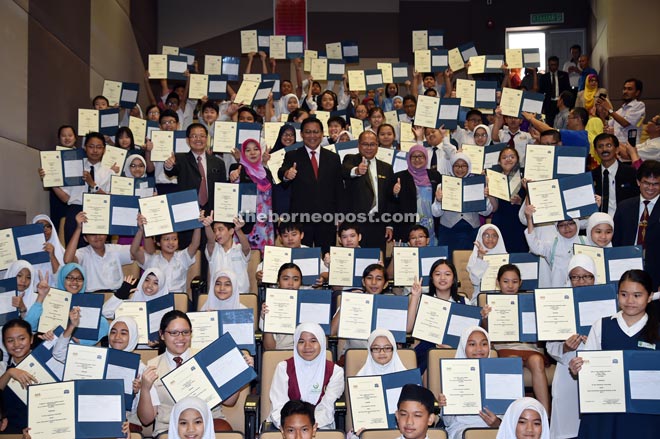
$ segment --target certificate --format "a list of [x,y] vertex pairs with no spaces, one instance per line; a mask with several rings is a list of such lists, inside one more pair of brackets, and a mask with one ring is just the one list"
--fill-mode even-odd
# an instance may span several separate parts
[[520,113],[520,108],[523,94],[522,90],[518,90],[505,87],[502,90],[500,103],[500,107],[504,116],[519,117]]
[[420,277],[419,267],[420,257],[418,248],[412,247],[393,247],[394,269],[394,284],[400,286],[412,286],[414,282],[418,281]]
[[596,277],[595,284],[603,284],[607,282],[607,277],[605,255],[605,249],[600,247],[586,245],[574,244],[573,249],[575,255],[581,254],[589,256],[594,262],[596,270]]
[[118,166],[121,174],[127,154],[127,150],[122,148],[107,145],[101,161],[102,165],[110,169],[114,166]]
[[134,178],[130,177],[123,177],[115,175],[111,175],[111,180],[110,193],[116,195],[133,196],[135,193],[134,182]]
[[233,222],[234,218],[239,214],[239,185],[231,183],[215,183],[214,204],[214,217],[215,221]]
[[83,109],[78,109],[78,136],[85,136],[91,132],[99,132],[99,110]]
[[150,54],[148,61],[149,79],[167,79],[167,55],[158,55]]
[[151,139],[153,146],[151,153],[151,160],[155,162],[164,162],[172,156],[174,143],[174,133],[171,131],[153,131],[151,135]]
[[44,188],[53,187],[59,187],[64,185],[64,178],[62,160],[60,151],[40,151],[41,167],[44,169],[45,175],[42,182]]
[[222,56],[210,55],[205,55],[204,62],[204,75],[218,75],[222,74]]
[[366,86],[365,75],[364,70],[348,70],[348,81],[350,89],[356,91],[366,91]]
[[175,401],[191,396],[197,397],[205,401],[209,407],[214,407],[220,404],[222,400],[214,388],[211,382],[202,370],[195,357],[193,357],[161,378],[163,383]]
[[209,79],[208,75],[204,74],[191,74],[190,77],[189,94],[189,98],[194,99],[201,99],[205,96],[207,96]]
[[0,268],[4,270],[12,263],[18,259],[12,230],[10,229],[5,229],[0,232]]
[[549,222],[560,221],[564,219],[564,215],[562,199],[559,185],[556,180],[547,180],[543,181],[533,181],[528,183],[528,189],[530,204],[536,207],[536,211],[533,215],[533,220],[535,224],[545,223]]
[[385,400],[383,393],[381,376],[366,376],[364,377],[350,377],[348,387],[351,404],[351,412],[354,429],[357,431],[362,428],[389,428]]
[[147,130],[147,120],[142,119],[137,117],[129,116],[129,128],[134,135],[134,143],[139,146],[144,146]]
[[505,56],[508,69],[514,69],[519,68],[519,69],[523,68],[523,62],[522,49],[505,49]]
[[527,145],[525,156],[525,177],[529,180],[535,181],[552,179],[554,172],[554,160],[555,146],[549,145]]
[[282,265],[291,261],[291,256],[292,250],[291,248],[271,246],[265,246],[264,251],[263,270],[263,283],[277,284],[277,276],[279,269]]
[[107,234],[110,227],[110,195],[98,194],[83,194],[83,211],[85,211],[87,215],[87,222],[82,224],[82,232],[85,234]]
[[342,44],[341,42],[338,42],[334,43],[326,43],[326,48],[327,58],[330,59],[341,59],[343,58],[342,51]]
[[[123,301],[115,311],[114,319],[121,317],[130,317],[134,319],[138,328],[138,344],[147,344],[149,341],[149,334],[150,334],[145,302],[141,302]],[[195,327],[195,337],[197,334],[197,327]]]
[[311,72],[312,66],[312,60],[314,59],[318,59],[318,52],[313,50],[305,50],[304,53],[304,63],[303,68],[305,72]]
[[469,414],[478,415],[482,408],[480,380],[480,368],[478,359],[470,359],[461,361],[448,361],[444,360],[440,362],[441,372],[441,391],[447,398],[447,404],[443,409],[443,415],[465,415]]
[[59,326],[66,327],[69,319],[69,313],[71,305],[71,300],[72,294],[65,291],[51,288],[43,302],[43,311],[39,321],[38,332],[44,333]]
[[520,341],[518,302],[518,296],[505,294],[487,294],[487,303],[492,309],[488,317],[488,330],[491,340],[504,342],[511,341]]
[[102,95],[107,99],[110,106],[114,106],[118,105],[120,100],[122,87],[122,82],[113,81],[109,80],[104,80]]
[[194,349],[202,349],[210,344],[220,336],[218,321],[218,312],[208,312],[188,312],[187,315],[191,321],[192,325],[195,329],[191,342],[191,347]]
[[70,344],[68,348],[64,372],[63,381],[87,379],[103,379],[108,349],[74,344]]
[[259,51],[258,47],[257,32],[256,30],[246,30],[241,32],[241,54],[247,54],[253,52],[257,52]]
[[465,67],[465,63],[462,56],[460,51],[457,47],[449,50],[448,54],[449,66],[453,72],[457,72]]
[[416,50],[414,53],[414,61],[415,71],[418,73],[431,72],[431,50]]
[[434,342],[438,344],[442,343],[444,332],[448,322],[451,303],[443,300],[433,298],[427,295],[422,295],[417,313],[412,335],[413,337]]
[[457,212],[462,212],[463,196],[463,190],[462,179],[460,178],[444,175],[442,179],[442,209]]
[[480,56],[471,56],[469,59],[470,66],[468,69],[468,74],[477,74],[484,73],[486,66],[486,55]]
[[339,286],[349,286],[353,285],[354,267],[354,249],[341,247],[331,247],[330,251],[331,261],[329,271],[329,284]]
[[270,46],[269,55],[271,59],[286,59],[286,36],[282,35],[270,35]]
[[296,308],[298,291],[294,290],[278,289],[268,288],[266,291],[266,302],[268,306],[268,313],[266,313],[264,321],[264,332],[292,334],[295,332],[296,324]]
[[241,105],[251,105],[253,100],[256,93],[259,88],[260,82],[254,81],[243,81],[239,89],[234,98],[234,103]]
[[[37,384],[46,384],[56,382],[56,380],[38,360],[31,354],[30,354],[20,362],[16,367],[16,368],[29,373],[35,377]],[[20,383],[12,378],[8,381],[7,386],[13,391],[15,395],[19,397],[23,403],[27,405],[27,389],[24,389]]]
[[468,144],[464,143],[461,147],[463,153],[467,155],[472,165],[472,174],[482,174],[485,154],[485,147],[481,146]]
[[327,59],[311,59],[311,75],[315,80],[319,81],[323,81],[327,80],[327,74],[328,64]]
[[[420,50],[428,50],[428,30],[419,30],[417,31],[412,31],[412,48],[413,52]],[[425,71],[430,71],[428,70],[422,70]]]
[[551,289],[536,289],[534,292],[536,311],[538,341],[565,340],[577,332],[573,294],[572,288],[553,288]]
[[623,351],[583,351],[578,354],[583,358],[584,362],[578,376],[578,386],[580,413],[626,413],[626,399],[624,363]]
[[392,63],[377,63],[377,69],[381,70],[383,82],[386,84],[392,83],[394,82],[393,77]]
[[489,195],[506,201],[510,203],[511,197],[510,188],[508,178],[508,176],[502,173],[500,173],[491,169],[487,169],[486,173],[488,181]]
[[216,121],[214,126],[213,149],[214,152],[226,152],[231,153],[236,146],[236,141],[238,129],[237,122],[221,121]]
[[419,95],[415,115],[414,117],[415,121],[415,125],[426,127],[435,128],[437,124],[440,105],[440,99],[437,97]]
[[374,297],[370,294],[343,292],[341,298],[341,309],[338,334],[339,338],[357,339],[364,340],[368,339],[371,332],[371,327]]
[[[351,133],[352,133],[354,137],[358,137],[364,130],[364,123],[362,120],[354,118],[350,118],[350,123]],[[351,73],[349,70],[349,74]]]
[[34,385],[28,387],[28,424],[31,428],[30,434],[33,439],[69,439],[76,436],[75,397],[75,383],[69,381],[44,385]]
[[484,262],[488,263],[488,267],[482,278],[480,287],[481,291],[496,291],[500,289],[497,286],[497,274],[501,266],[509,263],[509,254],[487,254],[483,256]]
[[166,195],[162,195],[149,198],[143,198],[139,199],[140,213],[146,217],[147,222],[144,226],[144,230],[145,236],[154,236],[172,232],[173,228],[172,221],[170,216],[168,204]]
[[456,98],[461,98],[461,106],[471,108],[475,106],[475,98],[476,82],[472,80],[457,79],[456,84]]

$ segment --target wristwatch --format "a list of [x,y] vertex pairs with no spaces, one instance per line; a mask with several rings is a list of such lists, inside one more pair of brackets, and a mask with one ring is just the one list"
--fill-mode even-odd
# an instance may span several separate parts
[[97,193],[99,190],[100,189],[98,185],[96,185],[92,188],[92,192],[95,193]]
[[610,114],[614,113],[613,109],[608,109],[608,114]]

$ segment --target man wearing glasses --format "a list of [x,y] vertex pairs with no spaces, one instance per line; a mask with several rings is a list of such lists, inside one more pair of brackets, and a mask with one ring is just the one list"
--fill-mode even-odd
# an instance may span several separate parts
[[[283,163],[278,173],[284,187],[291,187],[291,199],[289,213],[298,216],[290,221],[302,222],[304,234],[303,245],[321,247],[324,253],[329,251],[329,247],[336,242],[335,234],[336,228],[333,214],[344,211],[342,199],[344,195],[344,186],[342,178],[342,167],[338,155],[320,146],[323,136],[323,125],[319,119],[308,118],[301,123],[301,134],[304,146],[286,153]],[[311,216],[303,218],[301,214],[312,215],[317,213],[315,221]]]

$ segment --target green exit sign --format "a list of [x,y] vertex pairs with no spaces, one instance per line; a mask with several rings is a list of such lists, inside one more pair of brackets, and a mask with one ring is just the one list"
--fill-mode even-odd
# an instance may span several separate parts
[[564,24],[564,12],[556,12],[554,13],[536,13],[530,14],[530,24],[535,25],[558,24]]

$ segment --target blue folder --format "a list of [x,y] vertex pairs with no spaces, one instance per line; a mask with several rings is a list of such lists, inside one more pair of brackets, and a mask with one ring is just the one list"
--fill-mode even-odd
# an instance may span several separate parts
[[358,140],[352,140],[350,141],[337,143],[334,145],[336,153],[339,155],[341,161],[343,162],[344,157],[348,154],[356,154],[359,152],[358,147]]
[[522,97],[520,103],[520,108],[518,117],[523,117],[522,112],[523,112],[523,108],[527,108],[529,111],[528,105],[532,104],[540,108],[543,104],[545,97],[544,93],[539,93],[528,91],[523,91]]
[[573,175],[580,175],[578,174],[563,174],[558,172],[558,162],[561,160],[560,157],[572,159],[579,160],[584,163],[585,162],[585,158],[588,153],[588,148],[581,146],[562,146],[555,148],[554,167],[553,177],[558,178],[569,177]]
[[429,49],[438,48],[442,48],[444,45],[444,30],[432,29],[428,29],[427,32],[428,42],[427,44]]
[[[122,82],[122,87],[120,95],[119,106],[122,108],[126,108],[130,109],[134,108],[137,102],[138,95],[139,91],[139,83]],[[133,97],[133,92],[134,93],[134,100]]]
[[[380,294],[371,296],[374,298],[373,305],[374,309],[372,313],[371,331],[378,329],[387,329],[391,331],[397,343],[405,343],[406,339],[406,331],[408,303],[408,297],[388,294],[387,295]],[[389,321],[390,320],[382,321],[381,319],[381,326],[378,325],[378,316],[381,310],[389,310],[400,311],[403,317],[401,321],[397,322]],[[395,328],[403,326],[403,330]],[[385,323],[392,326],[382,325]]]
[[[217,311],[218,315],[219,334],[222,335],[228,332],[232,333],[230,325],[235,325],[237,324],[246,325],[244,329],[250,332],[251,336],[251,343],[242,344],[238,344],[239,349],[245,350],[249,351],[251,355],[255,355],[256,349],[254,338],[254,313],[252,309],[236,309],[234,310],[227,310]],[[247,327],[249,324],[249,331]]]
[[493,109],[497,107],[496,94],[498,82],[494,81],[490,81],[477,80],[475,83],[475,107],[478,108]]
[[[17,288],[16,277],[0,280],[0,299],[9,301],[13,297],[17,296]],[[8,307],[10,308],[0,315],[0,326],[4,326],[10,320],[19,318],[18,308],[13,307]]]
[[267,81],[262,78],[262,80],[259,85],[252,102],[252,106],[261,105],[265,105],[268,100],[268,96],[271,92],[271,91],[275,84],[275,81]]
[[359,269],[364,265],[366,268],[366,260],[371,261],[368,263],[378,263],[380,259],[380,249],[376,248],[354,248],[354,272],[353,285],[351,286],[358,287],[362,287],[362,282],[363,270]]
[[79,414],[80,408],[78,402],[80,396],[87,395],[93,396],[102,395],[124,396],[124,384],[122,380],[116,379],[106,379],[102,380],[86,380],[74,381],[76,397],[75,396],[76,406],[76,439],[88,439],[115,437],[123,437],[122,426],[126,414],[122,410],[122,417],[121,421],[115,422],[83,422],[79,420]]
[[269,54],[270,46],[270,37],[273,33],[272,29],[257,29],[257,36],[258,50],[263,51]]
[[[479,326],[481,319],[481,307],[461,304],[447,301],[439,298],[431,297],[431,299],[441,301],[443,305],[443,310],[448,312],[447,324],[442,330],[442,339],[423,339],[436,344],[445,344],[456,348],[459,344],[461,332],[469,326]],[[452,333],[448,332],[451,327],[454,332]],[[415,336],[415,327],[413,330],[413,336]]]
[[273,100],[278,100],[282,97],[281,94],[281,88],[280,90],[281,80],[280,75],[275,73],[271,74],[261,74],[261,81],[270,81],[274,82],[271,92],[273,96]]
[[[453,130],[457,128],[458,124],[458,119],[460,108],[461,98],[446,98],[442,97],[440,101],[438,116],[438,120],[436,122],[436,128],[440,128],[442,125],[446,129]],[[449,109],[450,114],[444,115],[442,116],[447,116],[441,118],[441,114],[448,109]]]
[[[65,163],[71,161],[82,161],[86,157],[84,151],[81,149],[75,149],[71,150],[61,150],[61,156],[64,181],[64,186],[81,186],[85,184],[82,176],[67,176],[66,171]],[[80,167],[84,169],[84,166],[81,162]]]
[[[596,320],[616,314],[618,309],[617,294],[617,290],[613,284],[606,284],[604,285],[597,285],[573,288],[573,293],[575,305],[576,327],[580,335],[588,336],[592,325]],[[600,312],[593,321],[585,320],[581,313],[582,310],[595,312],[596,307]]]
[[[312,321],[318,323],[324,331],[326,335],[330,334],[331,309],[332,297],[332,290],[298,290],[297,303],[296,311],[297,310],[296,326],[300,324],[300,323]],[[303,315],[301,309],[304,303],[327,305],[323,308],[327,308],[327,314],[315,316]]]
[[[304,57],[304,38],[301,36],[286,36],[286,55],[287,59],[291,59],[302,58]],[[290,43],[301,43],[301,51],[293,50],[292,52],[290,49]]]
[[388,424],[388,428],[397,428],[395,414],[402,387],[408,384],[414,384],[419,386],[423,386],[421,374],[419,368],[412,369],[388,374],[381,375],[383,393],[384,391],[386,405]]
[[[486,59],[485,64],[484,73],[489,73],[502,74],[502,65],[504,62],[504,55],[486,55]],[[494,63],[498,67],[493,66]],[[491,65],[489,68],[489,64]]]
[[[394,83],[402,83],[408,80],[409,76],[408,71],[408,63],[392,63],[392,74]],[[404,68],[405,70],[405,76],[404,73]]]
[[594,199],[590,199],[590,203],[586,205],[580,206],[570,209],[568,209],[567,203],[568,199],[565,192],[571,189],[588,186],[593,188],[593,178],[590,172],[579,174],[559,179],[559,184],[561,192],[565,215],[565,220],[573,219],[574,218],[587,217],[598,211],[598,207]]
[[359,50],[357,42],[351,41],[341,41],[342,51],[342,56],[344,60],[347,64],[358,64],[360,61],[359,54]]
[[118,130],[120,121],[119,118],[119,108],[111,108],[107,109],[98,111],[99,117],[99,132],[104,135],[110,136],[114,136]]
[[242,143],[246,140],[251,138],[255,140],[259,141],[261,135],[262,125],[258,123],[238,122],[237,125],[236,136],[237,134],[236,143],[236,148],[240,151],[242,147]]
[[193,189],[185,191],[177,192],[166,194],[170,215],[174,232],[179,232],[201,228],[204,226],[197,218],[185,221],[175,222],[173,212],[173,206],[186,203],[198,203],[198,198],[197,191]]
[[[537,48],[523,48],[522,50],[523,60],[523,64],[525,68],[540,68],[540,56],[539,49]],[[539,61],[537,62],[533,62],[525,60],[531,55],[535,55],[534,54],[539,56]]]
[[448,246],[427,246],[419,248],[419,271],[423,286],[428,286],[430,277],[430,269],[434,262],[440,259],[449,259]]
[[174,130],[173,133],[173,151],[176,153],[185,153],[190,151],[190,147],[187,143],[186,130]]
[[478,56],[478,54],[474,43],[473,42],[470,42],[459,45],[458,48],[465,63],[467,63],[468,62],[470,57],[473,56]]
[[[133,236],[138,232],[137,221],[137,214],[139,211],[139,205],[138,198],[134,196],[114,195],[110,195],[110,201],[111,205],[110,214],[110,220],[109,222],[110,226],[108,234],[112,235],[129,236]],[[112,222],[113,216],[113,212],[116,208],[131,209],[135,210],[135,225],[133,226],[115,224]]]
[[[511,301],[514,302],[517,298],[518,334],[518,341],[523,342],[536,342],[537,340],[536,330],[535,307],[534,297],[533,293],[519,293],[511,296]],[[489,299],[491,296],[502,297],[501,293],[486,294],[486,303],[490,303]],[[493,342],[508,342],[511,340],[500,340],[492,338]],[[489,321],[487,325],[491,325]]]
[[223,57],[221,70],[223,75],[226,75],[230,81],[239,81],[239,73],[240,57]]
[[[539,267],[540,257],[529,253],[509,253],[509,263],[519,266],[523,264],[531,264],[532,270],[521,270],[522,280],[520,289],[529,291],[538,288]],[[535,271],[533,266],[533,265],[535,265]]]
[[[302,285],[313,285],[320,276],[321,252],[321,247],[313,247],[311,248],[293,248],[291,254],[291,262],[300,265],[304,265],[301,268],[303,277],[302,278]],[[307,271],[304,266],[308,261],[310,264],[313,259],[316,270],[312,272]]]
[[[167,294],[158,298],[145,302],[145,311],[147,315],[147,320],[149,329],[149,341],[157,341],[161,338],[159,336],[160,324],[160,319],[151,316],[161,316],[167,312],[174,310],[174,294]],[[152,319],[155,319],[153,323],[152,325]]]
[[184,81],[188,79],[183,72],[179,72],[175,71],[172,67],[172,63],[183,62],[188,66],[188,57],[184,55],[167,55],[167,79]]
[[101,312],[104,302],[104,296],[100,294],[81,294],[72,294],[71,299],[71,307],[70,309],[77,306],[83,308],[89,308],[98,311],[99,315],[95,328],[88,328],[78,327],[73,331],[73,336],[80,339],[89,340],[99,340],[99,329],[100,321],[104,318]]
[[[342,60],[333,59],[329,59],[327,63],[327,80],[331,81],[332,80],[342,80],[344,75],[346,71],[346,61]],[[331,65],[337,66],[334,68],[342,68],[343,73],[337,73],[331,72]]]
[[[257,187],[255,183],[238,183],[239,202],[238,204],[239,210],[236,214],[240,215],[246,222],[249,217],[256,218],[256,211],[258,207],[258,201],[256,201],[257,193]],[[255,200],[255,205],[251,205],[251,200]]]
[[441,48],[431,49],[431,72],[434,73],[443,72],[449,67],[448,54],[448,50]]
[[[64,364],[54,359],[52,354],[52,350],[56,341],[44,341],[31,351],[32,356],[40,362],[51,376],[58,381],[62,380]],[[59,326],[52,331],[58,338],[63,334],[64,330],[61,326]]]
[[25,260],[33,265],[50,262],[50,257],[48,253],[42,250],[32,253],[22,253],[19,243],[20,238],[37,235],[45,244],[44,227],[42,224],[36,223],[38,224],[29,224],[11,228],[13,236],[17,259],[21,260]]
[[227,97],[227,82],[229,81],[229,77],[226,75],[208,75],[208,90],[207,95],[210,100],[225,100]]
[[[486,210],[486,200],[485,195],[482,199],[470,201],[465,201],[463,194],[463,200],[462,212],[480,212]],[[484,188],[486,184],[486,179],[485,175],[475,175],[477,176],[466,177],[462,179],[463,187],[463,193],[464,195],[467,187],[477,185],[483,185]]]
[[[635,246],[608,247],[599,249],[602,254],[602,261],[599,253],[594,260],[596,267],[604,267],[606,279],[597,279],[596,283],[617,283],[624,272],[631,269],[643,269],[644,264],[643,257],[643,251],[640,245]],[[579,248],[590,247],[585,245],[574,244],[574,252],[580,252]]]

